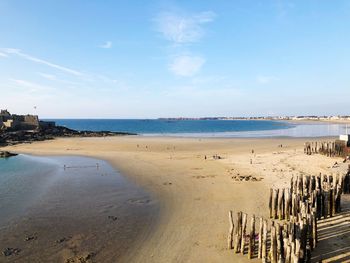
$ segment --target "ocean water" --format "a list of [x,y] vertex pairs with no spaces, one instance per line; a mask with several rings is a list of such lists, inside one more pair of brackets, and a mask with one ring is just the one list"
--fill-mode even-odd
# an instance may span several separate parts
[[77,130],[106,131],[114,131],[135,133],[146,136],[167,136],[200,137],[276,137],[280,136],[299,137],[308,137],[337,136],[345,131],[345,125],[341,124],[321,123],[312,122],[308,123],[294,123],[282,121],[238,120],[160,120],[146,119],[144,120],[138,119],[50,119],[60,125]]

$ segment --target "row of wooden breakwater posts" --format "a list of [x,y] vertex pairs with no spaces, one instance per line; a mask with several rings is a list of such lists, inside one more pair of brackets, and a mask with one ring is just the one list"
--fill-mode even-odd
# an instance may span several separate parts
[[[270,189],[269,207],[270,219],[258,218],[253,215],[251,216],[249,233],[247,233],[247,227],[248,215],[238,211],[235,219],[232,211],[229,212],[229,218],[230,226],[228,236],[228,249],[233,249],[235,253],[247,254],[249,259],[257,257],[262,260],[263,263],[267,262],[278,263],[282,262],[287,263],[311,262],[311,252],[317,245],[318,240],[317,235],[317,221],[323,218],[331,217],[341,211],[341,193],[349,193],[350,171],[344,176],[302,176],[292,177],[289,188],[279,189]],[[255,227],[257,218],[259,220],[259,227],[257,232]]]
[[335,140],[337,141],[330,141],[326,142],[322,141],[318,142],[319,141],[311,142],[305,142],[304,145],[304,153],[308,155],[317,154],[322,154],[331,157],[339,156],[340,157],[346,157],[347,154],[349,154],[349,150],[345,141]]

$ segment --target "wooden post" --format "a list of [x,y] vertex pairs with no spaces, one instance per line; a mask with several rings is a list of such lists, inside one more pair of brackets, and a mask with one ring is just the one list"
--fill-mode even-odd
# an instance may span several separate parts
[[316,192],[316,207],[317,219],[320,220],[322,216],[322,208],[323,210],[322,198],[321,189],[317,189]]
[[291,214],[293,218],[294,219],[296,215],[296,194],[294,193],[292,193],[292,198],[291,202],[292,200],[291,204],[292,202]]
[[317,233],[317,219],[315,211],[313,211],[312,218],[312,222],[313,220],[312,224],[313,230],[312,228],[313,244],[313,248],[316,248],[316,243],[318,242]]
[[329,197],[328,202],[329,200],[328,207],[328,213],[330,217],[334,216],[333,211],[334,197],[334,193],[333,189],[329,189]]
[[263,220],[263,230],[262,247],[262,263],[266,263],[267,261],[267,231],[268,233],[267,224],[267,220]]
[[242,220],[242,228],[241,245],[241,254],[244,255],[245,251],[245,242],[246,230],[247,218],[247,214],[245,213],[243,213]]
[[242,230],[242,212],[238,212],[237,215],[237,220],[235,225],[236,225],[234,233],[235,233],[234,251],[235,253],[239,253],[240,251],[241,244]]
[[332,198],[332,214],[334,217],[337,211],[337,206],[336,202],[337,196],[337,184],[335,183],[333,183]]
[[285,219],[283,217],[283,204],[284,192],[284,188],[282,189],[281,190],[278,197],[278,214],[279,220]]
[[253,258],[255,249],[255,215],[253,215],[251,219],[250,232],[249,241],[248,254],[248,258],[251,259]]
[[300,258],[302,263],[305,258],[306,251],[307,237],[307,225],[304,224],[304,220],[300,220],[300,249],[299,260]]
[[300,238],[296,238],[295,241],[295,251],[294,255],[293,259],[294,257],[294,262],[297,263],[301,262],[300,260],[299,262],[300,256],[300,246],[301,246],[300,242]]
[[291,263],[299,263],[299,259],[295,252],[296,250],[296,244],[297,243],[293,242],[291,244]]
[[228,236],[228,249],[232,249],[233,247],[233,237],[234,225],[233,220],[232,211],[229,211],[229,224],[230,224]]
[[288,225],[285,224],[283,227],[282,233],[283,239],[283,252],[284,262],[286,263],[288,261],[290,263],[290,247],[289,250],[289,258],[288,255],[288,250],[287,252],[289,244],[288,233]]
[[274,189],[273,205],[273,218],[276,219],[277,219],[277,215],[278,203],[279,189]]
[[263,227],[263,219],[264,218],[260,217],[259,222],[259,239],[258,243],[259,241],[258,246],[258,258],[262,258],[262,243]]
[[336,204],[336,210],[337,214],[339,212],[341,212],[341,190],[342,192],[341,188],[342,189],[341,185],[337,185],[337,191],[335,199],[336,199],[335,206]]
[[329,193],[324,191],[323,194],[322,198],[323,196],[322,202],[323,200],[323,213],[324,219],[326,219],[328,214],[328,205]]
[[270,188],[270,193],[269,202],[269,206],[270,218],[274,217],[273,216],[273,211],[272,213],[273,209],[273,190],[274,189]]
[[285,213],[285,218],[288,222],[290,220],[291,204],[291,193],[290,189],[286,189],[285,192],[285,210],[284,215]]
[[277,248],[277,258],[278,262],[284,258],[283,251],[282,229],[280,225],[278,224],[276,224],[276,232]]
[[309,245],[307,245],[306,248],[305,257],[303,262],[307,263],[311,263],[311,249]]
[[303,196],[307,196],[308,191],[307,186],[308,176],[303,176],[302,184],[302,188]]
[[313,229],[313,214],[311,213],[309,213],[307,217],[307,223],[306,228],[307,226],[307,235],[308,243],[310,247],[311,250],[313,250],[314,246],[313,241],[314,243],[313,231],[314,227]]
[[285,263],[290,263],[291,261],[291,245],[288,243],[286,246],[286,252],[285,259]]
[[276,232],[276,228],[275,226],[271,226],[271,263],[277,263],[277,245]]

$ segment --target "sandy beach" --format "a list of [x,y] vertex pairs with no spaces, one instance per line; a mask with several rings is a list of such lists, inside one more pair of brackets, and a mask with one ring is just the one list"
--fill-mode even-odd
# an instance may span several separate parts
[[[26,153],[36,155],[70,155],[87,156],[106,160],[130,180],[153,195],[159,202],[160,215],[155,227],[138,236],[132,248],[123,255],[122,262],[261,262],[257,259],[248,260],[246,256],[238,255],[227,249],[228,215],[229,210],[235,212],[242,211],[259,216],[268,217],[268,196],[270,187],[287,185],[291,176],[300,173],[311,174],[344,172],[348,164],[343,164],[336,168],[332,168],[333,164],[341,159],[316,155],[308,156],[303,153],[304,138],[227,139],[183,138],[127,136],[125,137],[90,138],[70,138],[12,146],[4,149],[20,153]],[[343,245],[350,242],[350,233],[338,231],[339,235],[334,236],[325,234],[332,229],[332,220],[323,223],[325,230],[320,229],[322,238],[322,231],[326,231],[313,255],[315,263],[323,254],[324,262],[346,262],[344,261],[331,261],[338,257],[342,259],[349,256],[350,249]],[[333,219],[342,221],[342,228],[349,226],[346,208],[344,213]],[[107,247],[99,252],[104,255],[104,262],[116,262],[107,251],[112,248]],[[76,248],[77,254],[81,253],[78,242]],[[98,262],[93,257],[87,262]],[[67,262],[63,254],[61,262]],[[213,158],[214,154],[221,158]]]

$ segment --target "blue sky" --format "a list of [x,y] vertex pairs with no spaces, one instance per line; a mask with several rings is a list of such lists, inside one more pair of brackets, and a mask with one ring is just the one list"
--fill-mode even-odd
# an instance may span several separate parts
[[350,82],[350,1],[305,0],[301,1],[268,0],[264,1],[155,1],[29,0],[0,0],[0,108],[6,108],[15,113],[35,113],[45,118],[136,118],[221,116],[312,115],[349,114]]

